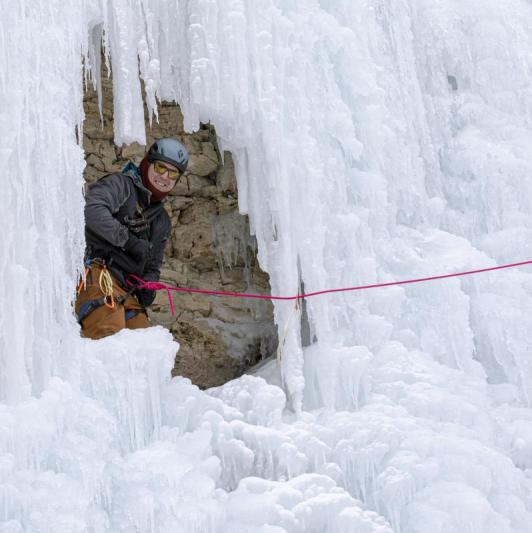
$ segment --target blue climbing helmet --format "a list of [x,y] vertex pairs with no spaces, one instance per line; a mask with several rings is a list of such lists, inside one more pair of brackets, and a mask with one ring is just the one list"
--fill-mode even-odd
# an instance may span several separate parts
[[185,147],[178,141],[172,138],[162,138],[152,144],[148,152],[148,159],[151,164],[154,161],[159,160],[170,164],[178,168],[181,172],[185,172],[189,159],[188,153]]

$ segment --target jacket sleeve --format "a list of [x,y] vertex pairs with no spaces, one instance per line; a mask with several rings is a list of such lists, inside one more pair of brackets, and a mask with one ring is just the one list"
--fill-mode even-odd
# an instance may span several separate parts
[[[160,270],[164,255],[165,246],[171,230],[171,222],[167,213],[163,210],[160,215],[153,224],[151,238],[152,250],[142,276],[145,281],[158,281],[160,277]],[[137,289],[136,294],[138,299],[141,304],[146,307],[152,304],[157,292],[146,289]]]
[[171,220],[164,209],[154,222],[152,229],[152,234],[150,240],[152,244],[152,249],[144,270],[143,277],[148,281],[158,281],[160,276],[160,270],[164,256],[164,252],[167,240],[170,234],[171,228]]
[[127,227],[121,224],[113,217],[127,200],[131,193],[129,181],[119,174],[115,174],[106,177],[93,184],[90,188],[86,195],[85,214],[85,219],[86,227],[110,243],[111,245],[123,248],[129,237],[129,231]]

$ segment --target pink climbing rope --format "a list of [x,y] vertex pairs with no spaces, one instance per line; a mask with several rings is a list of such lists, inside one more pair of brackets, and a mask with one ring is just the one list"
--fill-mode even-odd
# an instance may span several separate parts
[[341,292],[358,291],[377,288],[417,283],[476,274],[528,265],[532,265],[532,260],[521,262],[455,273],[412,279],[349,287],[328,289],[304,294],[299,294],[292,296],[281,296],[223,291],[199,289],[172,286],[161,282],[146,281],[139,277],[134,275],[128,277],[136,282],[130,283],[140,289],[157,290],[166,290],[169,299],[172,315],[174,315],[174,307],[170,291],[209,295],[271,300],[299,300],[325,294]]

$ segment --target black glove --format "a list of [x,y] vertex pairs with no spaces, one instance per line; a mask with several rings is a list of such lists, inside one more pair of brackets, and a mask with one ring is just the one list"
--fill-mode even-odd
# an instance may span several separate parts
[[124,251],[135,259],[138,264],[136,269],[138,272],[142,272],[148,260],[152,245],[150,242],[144,239],[141,239],[133,235],[131,235],[127,241],[124,246]]
[[145,289],[136,289],[135,294],[139,303],[145,307],[147,307],[152,304],[156,296],[156,291]]

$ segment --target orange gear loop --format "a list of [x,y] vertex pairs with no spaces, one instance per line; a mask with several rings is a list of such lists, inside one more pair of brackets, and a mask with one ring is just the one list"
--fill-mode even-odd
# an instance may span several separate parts
[[90,269],[87,267],[85,271],[85,274],[80,281],[78,285],[77,291],[77,295],[79,295],[85,287],[85,281],[88,275],[89,275]]

